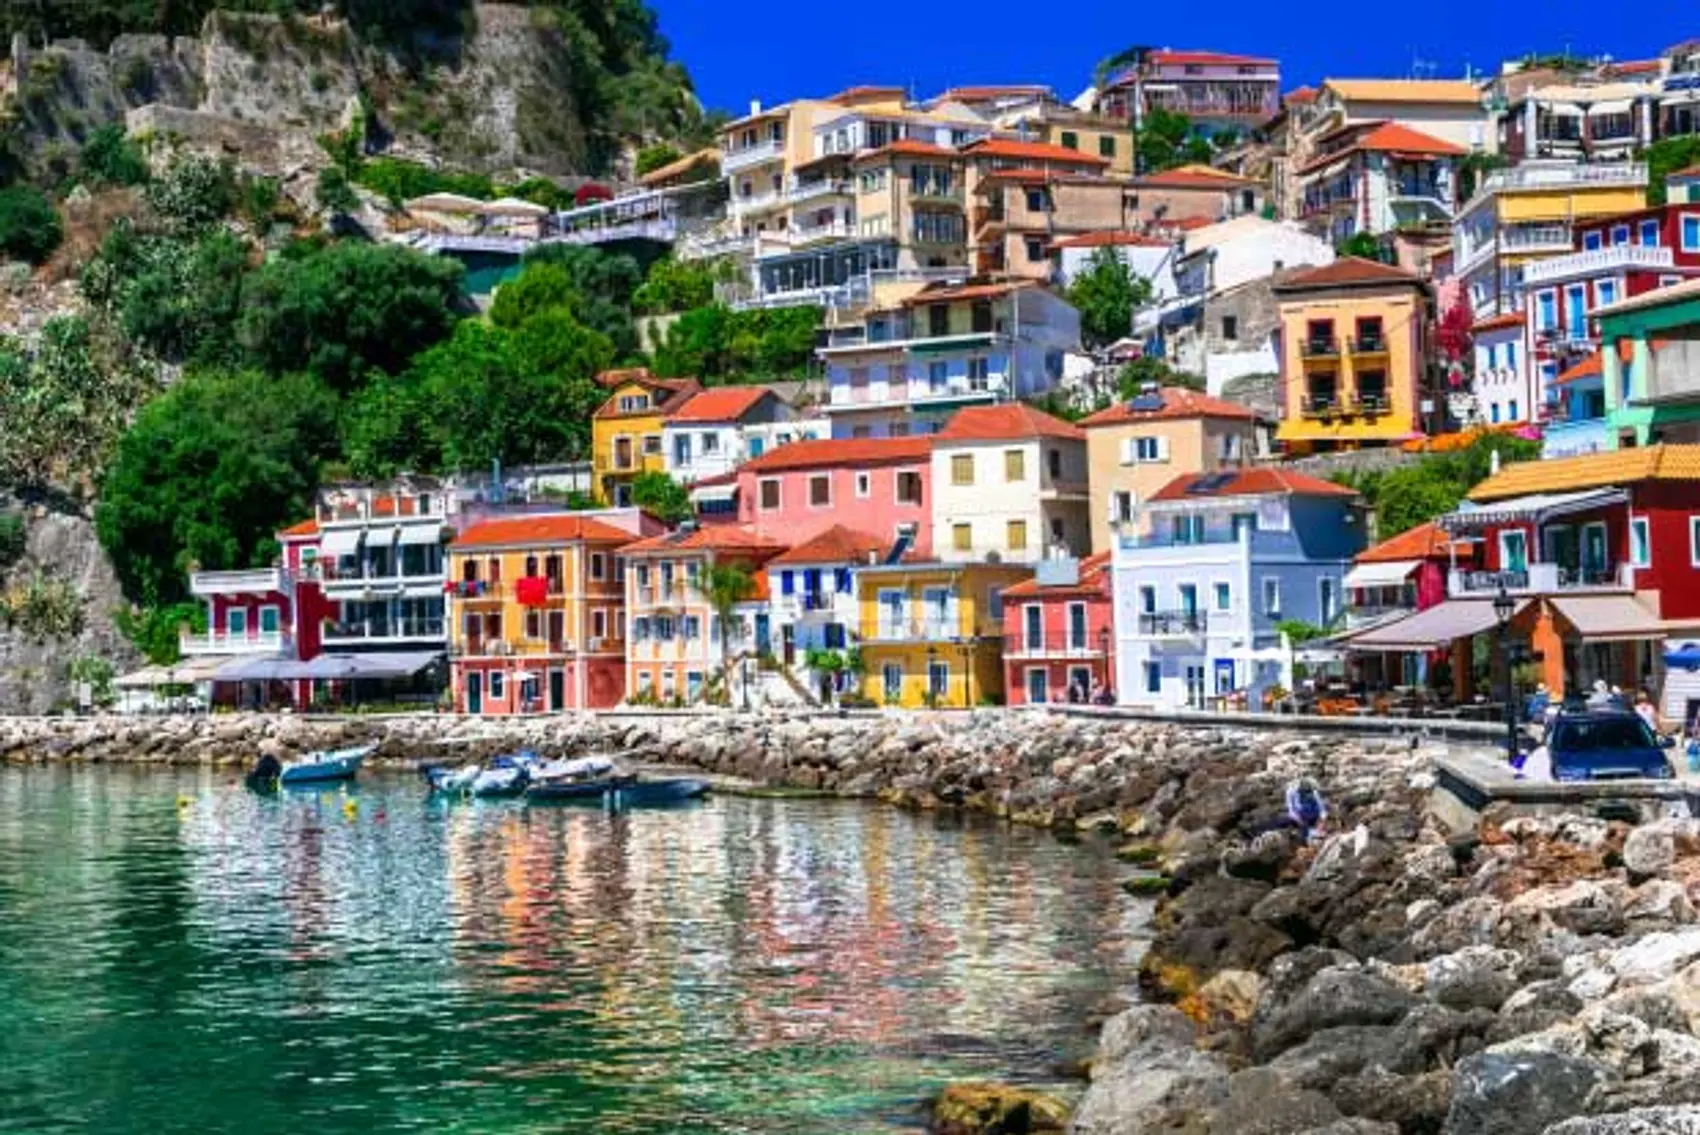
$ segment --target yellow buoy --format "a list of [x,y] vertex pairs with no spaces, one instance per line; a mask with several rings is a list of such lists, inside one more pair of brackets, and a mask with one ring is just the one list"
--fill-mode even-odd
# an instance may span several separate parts
[[193,802],[193,798],[185,794],[180,794],[177,798],[177,805],[179,809],[184,809],[190,807]]
[[343,809],[345,816],[352,818],[358,813],[358,802],[353,799],[349,799],[344,802]]

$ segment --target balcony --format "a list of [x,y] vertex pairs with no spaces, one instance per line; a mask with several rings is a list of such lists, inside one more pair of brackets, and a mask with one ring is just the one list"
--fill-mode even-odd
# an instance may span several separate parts
[[1343,412],[1369,418],[1379,417],[1391,412],[1391,406],[1385,394],[1367,393],[1360,392],[1348,400],[1343,400]]
[[1633,591],[1635,568],[1630,565],[1569,567],[1553,563],[1534,563],[1521,570],[1493,571],[1452,571],[1448,580],[1448,594],[1454,597],[1479,597],[1497,594],[1502,586],[1510,594],[1550,594],[1564,592],[1603,591]]
[[1023,632],[1004,638],[1004,655],[1006,659],[1047,659],[1092,660],[1103,658],[1106,653],[1101,644],[1093,643],[1086,637],[1075,635],[1062,635],[1029,637]]
[[1416,609],[1414,603],[1398,602],[1372,602],[1368,603],[1349,605],[1345,611],[1345,622],[1348,629],[1355,629],[1411,613]]
[[942,642],[951,641],[961,637],[961,625],[954,611],[948,613],[916,617],[892,616],[883,612],[876,626],[870,641],[881,642]]
[[1612,246],[1583,251],[1530,264],[1524,268],[1524,282],[1528,287],[1571,278],[1584,277],[1627,269],[1670,270],[1674,263],[1674,252],[1670,247],[1620,244]]
[[1300,414],[1302,418],[1317,419],[1326,419],[1342,416],[1347,412],[1348,403],[1343,397],[1337,394],[1307,395],[1300,400]]
[[964,198],[963,187],[959,184],[942,184],[930,181],[921,183],[910,182],[910,199],[917,203],[962,205]]
[[1354,357],[1385,356],[1388,352],[1388,344],[1383,334],[1377,332],[1362,335],[1348,340],[1347,345],[1348,353]]
[[1567,252],[1573,247],[1573,235],[1569,224],[1556,223],[1550,224],[1523,225],[1503,228],[1498,238],[1503,249],[1506,253]]
[[233,633],[225,629],[215,629],[200,633],[185,631],[180,633],[179,650],[184,657],[257,654],[290,655],[294,650],[294,640],[289,632],[281,629],[272,631],[256,630]]
[[1456,241],[1456,275],[1467,276],[1476,269],[1496,258],[1499,251],[1499,243],[1497,238],[1491,236],[1481,241],[1460,240]]
[[1207,616],[1204,611],[1145,612],[1138,615],[1138,634],[1143,637],[1166,638],[1195,638],[1203,635],[1207,627]]
[[787,200],[793,205],[821,198],[847,196],[851,193],[849,182],[835,179],[821,179],[810,181],[798,181],[794,177],[787,191]]
[[325,645],[368,642],[396,642],[410,640],[442,640],[445,636],[445,622],[439,619],[369,620],[363,622],[347,623],[327,620],[323,625],[323,640]]
[[385,592],[420,591],[439,592],[445,581],[442,564],[437,564],[418,574],[404,574],[404,570],[399,564],[386,571],[380,571],[362,563],[350,568],[342,568],[327,561],[321,561],[321,580],[326,591],[344,597],[355,591]]
[[637,605],[665,608],[675,607],[686,601],[694,591],[694,585],[676,582],[669,585],[640,585],[634,588],[634,600]]
[[856,226],[850,222],[841,222],[805,227],[797,227],[792,230],[792,248],[828,240],[847,240],[857,235]]
[[265,569],[226,571],[202,571],[190,573],[190,589],[192,594],[203,597],[217,595],[287,594],[292,590],[294,580],[289,570],[279,567]]
[[1648,168],[1641,163],[1593,164],[1527,162],[1514,168],[1494,171],[1480,182],[1473,200],[1488,195],[1508,191],[1610,186],[1645,187],[1648,183]]
[[1339,358],[1341,352],[1339,339],[1331,336],[1325,337],[1308,337],[1301,341],[1300,348],[1302,358],[1307,361],[1324,359],[1335,360]]
[[723,152],[720,164],[723,174],[730,174],[781,158],[785,151],[784,142],[777,140],[769,139],[748,147]]
[[763,211],[786,203],[786,195],[776,190],[771,190],[733,198],[734,211],[743,214]]

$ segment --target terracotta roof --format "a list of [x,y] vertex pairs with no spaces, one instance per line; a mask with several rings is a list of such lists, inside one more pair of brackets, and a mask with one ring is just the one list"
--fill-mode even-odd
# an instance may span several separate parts
[[1459,554],[1468,554],[1471,547],[1467,542],[1451,542],[1435,521],[1431,521],[1408,530],[1373,546],[1358,555],[1354,562],[1361,564],[1366,563],[1448,558],[1455,546]]
[[653,170],[638,178],[639,183],[646,186],[651,186],[663,183],[689,172],[700,164],[712,163],[718,166],[721,155],[719,148],[710,147],[686,155]]
[[1191,216],[1172,223],[1172,227],[1185,231],[1189,231],[1208,227],[1221,222],[1213,218],[1198,216]]
[[1264,65],[1275,65],[1276,61],[1268,58],[1210,51],[1160,49],[1149,52],[1147,61],[1154,64],[1239,65],[1259,64]]
[[1111,553],[1101,551],[1080,561],[1077,584],[1041,586],[1035,578],[1028,578],[1003,590],[1005,600],[1037,596],[1078,594],[1083,592],[1102,593]]
[[750,593],[740,603],[767,603],[771,601],[770,580],[767,572],[764,568],[753,573],[751,577],[752,587]]
[[1482,333],[1524,326],[1525,318],[1521,313],[1507,313],[1476,322],[1471,326],[1471,331],[1475,333]]
[[927,461],[932,451],[932,439],[929,435],[885,438],[799,440],[780,446],[742,464],[739,472],[773,472],[797,469],[897,462]]
[[1359,257],[1346,256],[1326,266],[1297,270],[1276,281],[1273,286],[1276,291],[1378,284],[1395,284],[1420,285],[1422,281],[1418,276],[1403,269]]
[[952,101],[976,101],[1010,95],[1019,96],[1048,95],[1052,93],[1052,89],[1045,85],[986,85],[953,87],[936,96],[933,102]]
[[319,526],[316,519],[311,518],[299,522],[277,533],[279,539],[301,538],[315,536],[319,533]]
[[639,366],[637,367],[619,368],[602,371],[595,376],[595,382],[606,388],[611,388],[632,381],[654,381],[655,377],[647,367]]
[[1662,64],[1660,60],[1621,61],[1606,65],[1605,70],[1618,74],[1650,74],[1659,73],[1662,69]]
[[678,409],[683,402],[704,389],[696,379],[659,379],[648,376],[646,371],[642,376],[633,375],[614,384],[636,383],[657,396],[648,407],[636,410],[618,410],[617,394],[611,394],[592,416],[600,419],[659,415],[665,417]]
[[1667,180],[1674,179],[1679,179],[1700,178],[1700,164],[1687,167],[1667,175]]
[[1601,376],[1603,372],[1603,365],[1600,353],[1595,350],[1585,358],[1564,371],[1553,380],[1554,385],[1560,385],[1587,378]]
[[1195,163],[1138,178],[1137,185],[1164,188],[1232,189],[1237,187],[1256,184],[1255,180]]
[[632,539],[632,533],[591,517],[556,514],[511,517],[487,521],[472,526],[453,540],[451,548],[540,545],[574,542],[625,544]]
[[[1326,497],[1358,497],[1357,491],[1349,487],[1292,470],[1274,467],[1259,467],[1234,471],[1231,475],[1199,473],[1182,475],[1171,481],[1149,499],[1153,501],[1221,497],[1267,495],[1275,494]],[[1189,491],[1194,484],[1204,477],[1227,476],[1226,480],[1201,493]]]
[[1111,164],[1108,159],[1084,153],[1055,144],[1043,142],[992,138],[973,142],[964,147],[962,152],[970,156],[1005,157],[1105,167]]
[[876,96],[884,96],[902,99],[906,96],[906,89],[901,86],[857,85],[836,93],[822,100],[828,102],[840,102]]
[[1284,95],[1283,101],[1287,103],[1307,104],[1314,103],[1318,94],[1317,89],[1309,86],[1302,86]]
[[816,536],[783,552],[771,561],[773,565],[864,563],[870,553],[882,553],[886,546],[880,537],[852,530],[842,525],[835,525]]
[[740,419],[764,399],[774,394],[767,387],[756,385],[716,387],[693,394],[666,417],[669,422],[732,422]]
[[1475,486],[1467,495],[1470,500],[1482,503],[1530,494],[1563,492],[1623,485],[1649,480],[1700,480],[1700,445],[1665,444],[1556,459],[1520,462],[1505,466],[1500,472]]
[[1431,102],[1465,104],[1481,104],[1483,95],[1474,83],[1462,80],[1433,80],[1327,79],[1323,84],[1345,98],[1373,102]]
[[1014,440],[1044,437],[1084,441],[1085,434],[1077,426],[1021,402],[1011,402],[993,405],[967,407],[957,412],[935,436],[938,441],[991,441]]
[[1175,242],[1136,233],[1112,231],[1086,233],[1060,238],[1052,242],[1053,248],[1095,248],[1113,246],[1168,247]]
[[1108,425],[1194,418],[1220,418],[1251,421],[1255,416],[1252,410],[1242,405],[1181,387],[1164,387],[1161,391],[1163,405],[1161,410],[1134,410],[1128,401],[1118,402],[1083,419],[1079,425],[1085,428]]
[[1039,286],[1035,281],[1019,280],[1006,282],[971,284],[952,284],[946,283],[930,285],[902,301],[905,306],[918,306],[935,303],[999,297],[1015,291]]
[[915,139],[901,139],[883,147],[856,156],[855,161],[861,162],[887,156],[909,156],[955,158],[960,156],[956,151]]
[[619,550],[625,555],[680,551],[745,552],[760,555],[781,550],[783,545],[741,527],[721,525],[708,525],[689,529],[677,530],[627,544]]
[[1332,133],[1330,138],[1357,132],[1356,136],[1349,144],[1319,154],[1299,167],[1297,173],[1304,174],[1330,165],[1339,159],[1356,152],[1387,153],[1406,156],[1435,157],[1461,156],[1468,152],[1465,148],[1394,122],[1384,122],[1377,124],[1361,124],[1346,127]]

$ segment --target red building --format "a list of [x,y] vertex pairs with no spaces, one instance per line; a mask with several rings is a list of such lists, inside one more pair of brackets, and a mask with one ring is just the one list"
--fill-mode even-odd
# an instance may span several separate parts
[[[1428,522],[1385,540],[1358,554],[1343,581],[1348,597],[1346,616],[1348,639],[1353,634],[1441,604],[1446,598],[1450,570],[1473,568],[1476,544],[1450,540],[1436,522]],[[1372,688],[1422,684],[1426,665],[1440,660],[1438,655],[1426,658],[1418,653],[1394,652],[1353,652],[1360,676]]]
[[1108,552],[1081,560],[1065,559],[1041,560],[1036,566],[1036,576],[1003,591],[1005,688],[1009,705],[1042,704],[1087,697],[1113,683],[1110,654],[1115,642]]

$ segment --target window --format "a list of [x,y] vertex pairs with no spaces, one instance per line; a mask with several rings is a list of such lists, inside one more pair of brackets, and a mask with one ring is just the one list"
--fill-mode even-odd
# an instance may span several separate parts
[[661,434],[645,434],[642,439],[642,452],[646,455],[657,456],[663,453]]
[[706,432],[701,435],[701,442],[702,450],[705,454],[718,452],[719,447],[719,438],[718,434],[710,432]]
[[1500,404],[1496,402],[1490,405],[1490,421],[1497,424],[1500,420]]
[[1024,458],[1026,454],[1020,449],[1005,450],[1005,474],[1006,482],[1022,482],[1025,478]]
[[947,662],[933,661],[928,664],[928,692],[936,700],[948,697],[950,677],[950,667]]
[[970,486],[975,483],[973,454],[959,454],[951,456],[951,476],[953,485],[962,486]]
[[948,385],[948,364],[943,361],[933,361],[928,364],[927,377],[929,392],[938,393],[944,391]]
[[1047,191],[1042,188],[1030,188],[1025,191],[1026,207],[1027,211],[1033,213],[1042,213],[1048,210]]
[[1519,420],[1519,411],[1517,399],[1510,399],[1507,404],[1507,421],[1515,421]]
[[661,695],[664,699],[671,701],[675,696],[676,690],[676,674],[672,669],[668,668],[662,670]]
[[1045,261],[1047,257],[1043,238],[1037,237],[1026,237],[1025,242],[1025,254],[1028,261],[1034,263]]
[[1134,494],[1129,491],[1117,490],[1112,495],[1112,501],[1111,518],[1112,522],[1126,524],[1132,522],[1134,506]]
[[526,639],[535,640],[542,638],[542,625],[541,612],[536,610],[528,610],[525,615],[524,632]]
[[967,376],[970,389],[976,391],[983,391],[987,389],[989,384],[989,360],[983,357],[967,359]]
[[1063,461],[1061,451],[1053,448],[1047,451],[1047,475],[1054,480],[1060,479],[1063,475]]
[[1660,244],[1660,226],[1657,219],[1641,221],[1639,228],[1639,242],[1645,246],[1656,246]]
[[1148,585],[1142,585],[1138,591],[1140,612],[1144,614],[1154,614],[1156,610],[1156,590],[1154,586]]
[[950,331],[949,322],[949,307],[945,304],[933,304],[928,307],[928,332],[931,337],[939,337],[948,336]]
[[1694,214],[1683,214],[1680,223],[1681,247],[1683,252],[1700,252],[1700,215]]
[[1515,370],[1517,366],[1517,344],[1514,342],[1508,342],[1504,345],[1506,352],[1506,367]]
[[590,579],[599,581],[604,579],[606,574],[606,562],[605,555],[600,552],[594,552],[590,555],[589,562]]
[[952,542],[954,550],[966,552],[972,549],[972,526],[968,523],[959,523],[952,526]]
[[1221,319],[1221,339],[1228,341],[1237,341],[1237,317],[1232,315],[1224,315]]
[[886,663],[882,670],[882,686],[883,700],[890,702],[898,701],[901,696],[903,681],[903,669],[901,665],[896,663]]
[[1262,580],[1263,610],[1265,615],[1271,617],[1279,617],[1281,610],[1280,582],[1278,578],[1272,577],[1267,577]]
[[1595,284],[1597,306],[1604,306],[1616,302],[1616,280],[1599,280]]
[[1231,585],[1226,582],[1215,582],[1214,587],[1214,609],[1219,612],[1225,612],[1231,609]]
[[1331,577],[1323,577],[1318,580],[1320,621],[1323,626],[1331,625],[1337,614],[1337,581]]
[[1565,309],[1566,329],[1572,338],[1581,337],[1587,306],[1587,290],[1584,284],[1576,284],[1568,287],[1565,292]]
[[1143,663],[1146,693],[1159,694],[1161,690],[1161,666],[1159,662],[1153,661],[1147,661]]
[[780,508],[781,497],[780,480],[776,478],[772,478],[759,481],[759,506],[762,511],[773,511]]
[[1171,517],[1171,534],[1174,543],[1180,545],[1195,545],[1203,542],[1204,522],[1203,514],[1194,514]]
[[1631,517],[1629,523],[1629,560],[1631,567],[1644,568],[1651,566],[1649,520],[1645,517]]
[[1527,535],[1522,529],[1510,529],[1499,532],[1500,570],[1510,572],[1521,572],[1527,570]]
[[1028,651],[1043,649],[1044,642],[1043,629],[1043,613],[1040,603],[1031,603],[1022,607],[1023,615],[1025,647]]
[[1489,371],[1497,369],[1498,364],[1497,349],[1497,345],[1491,344],[1486,345],[1486,367]]
[[682,638],[689,641],[695,641],[701,637],[701,621],[700,616],[692,615],[686,615],[682,621]]
[[1112,135],[1101,135],[1098,140],[1099,156],[1109,159],[1114,159],[1116,152],[1116,138]]
[[1022,520],[1009,520],[1007,524],[1006,543],[1009,550],[1014,551],[1024,551],[1027,546],[1027,537],[1026,522]]
[[634,641],[643,641],[649,637],[649,618],[640,616],[632,619],[632,637]]
[[246,608],[232,608],[226,611],[226,630],[229,637],[235,638],[246,637],[248,624],[248,613]]
[[1630,230],[1627,224],[1613,226],[1611,233],[1611,241],[1612,245],[1616,246],[1628,244],[1630,239]]
[[636,584],[640,587],[648,587],[650,583],[650,568],[648,564],[640,563],[635,566],[635,578]]
[[918,505],[922,502],[921,475],[915,471],[899,471],[896,475],[896,499],[899,504]]
[[1551,291],[1545,291],[1538,294],[1537,299],[1537,330],[1551,330],[1556,327],[1557,319],[1556,294]]
[[988,587],[987,596],[987,601],[990,618],[1001,622],[1004,616],[1003,587]]
[[598,609],[592,612],[592,634],[594,638],[600,639],[606,637],[606,610]]
[[809,482],[809,502],[811,507],[829,507],[831,503],[831,474],[820,474],[811,476]]
[[490,670],[488,673],[489,695],[492,700],[502,700],[505,695],[505,674],[499,670]]
[[1079,150],[1079,141],[1078,134],[1073,131],[1063,131],[1060,135],[1060,144],[1065,148],[1073,150]]
[[669,641],[675,637],[675,621],[669,616],[658,616],[653,620],[654,636],[658,641]]
[[1127,439],[1124,443],[1125,450],[1123,464],[1130,464],[1161,461],[1166,457],[1164,439],[1156,437],[1134,437]]
[[864,472],[858,472],[855,476],[855,495],[859,498],[868,498],[871,494],[871,474]]
[[1602,246],[1602,234],[1597,231],[1589,231],[1584,234],[1583,239],[1584,250],[1588,251],[1599,250]]

